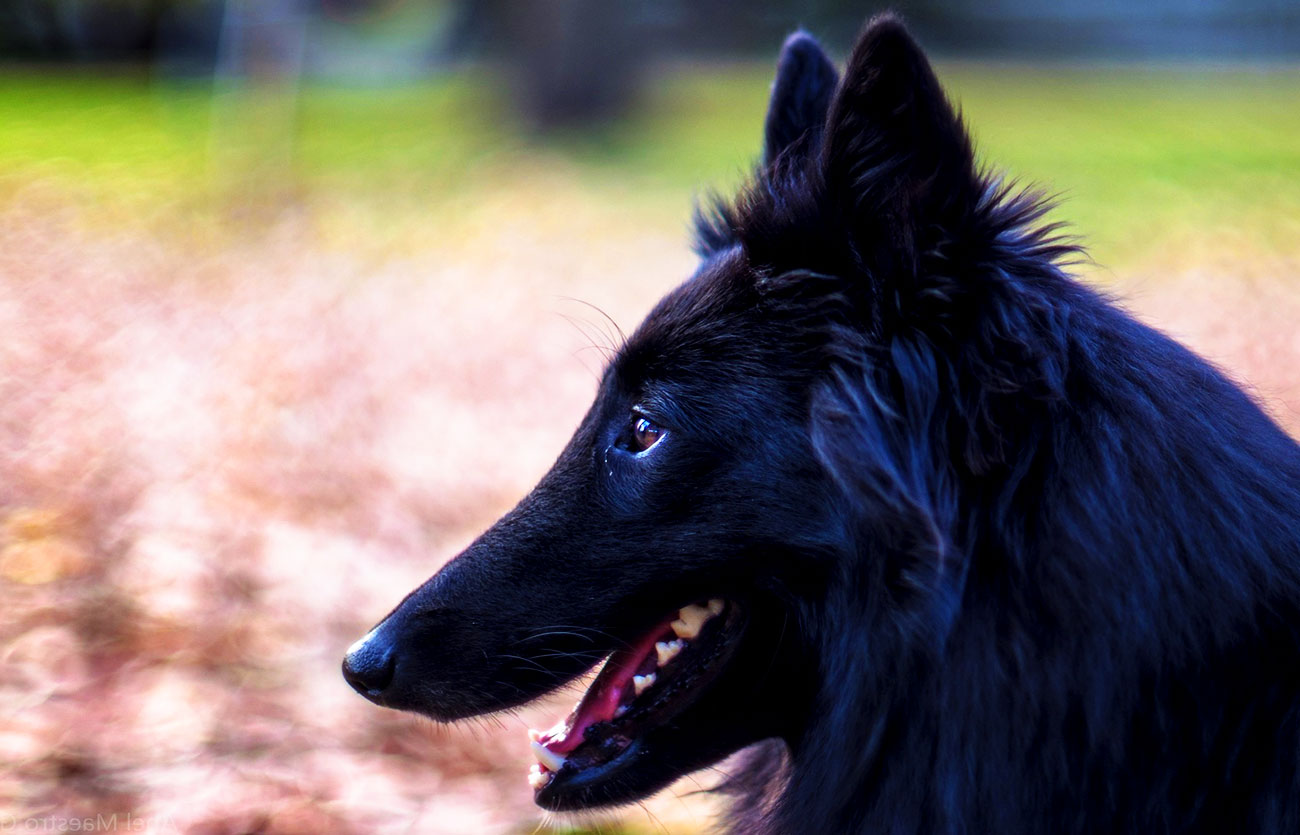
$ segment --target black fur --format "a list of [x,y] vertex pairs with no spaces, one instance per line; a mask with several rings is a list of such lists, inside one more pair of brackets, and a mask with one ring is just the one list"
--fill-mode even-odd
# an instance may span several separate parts
[[[350,679],[378,702],[448,720],[521,704],[576,676],[679,605],[714,596],[741,602],[747,620],[742,641],[726,670],[671,722],[646,730],[632,762],[537,797],[557,810],[632,800],[759,740],[729,788],[740,793],[731,826],[752,833],[1196,833],[1300,832],[1300,448],[1216,369],[1061,272],[1074,250],[1041,225],[1042,202],[977,171],[969,140],[920,50],[895,18],[883,16],[866,27],[840,81],[814,40],[796,34],[782,53],[759,173],[738,199],[700,212],[700,271],[660,303],[608,366],[594,405],[553,469],[521,504],[399,606],[345,665]],[[666,430],[660,443],[639,456],[626,449],[629,415],[634,407]]]
[[794,156],[805,155],[818,146],[831,100],[838,82],[838,75],[833,64],[810,35],[801,31],[790,36],[782,47],[765,125],[764,162],[770,166],[783,154]]

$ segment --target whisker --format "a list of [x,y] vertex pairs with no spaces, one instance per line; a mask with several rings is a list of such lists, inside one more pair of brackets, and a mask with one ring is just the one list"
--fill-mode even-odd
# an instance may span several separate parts
[[574,630],[557,628],[552,630],[546,631],[530,636],[526,640],[536,640],[547,637],[558,636],[570,636],[588,641],[593,644],[596,639],[589,635],[584,635]]
[[543,672],[550,673],[550,669],[532,659],[522,656],[506,654],[501,654],[496,657],[501,659],[517,661],[525,663],[538,670]]
[[592,310],[600,315],[618,337],[617,341],[610,339],[611,347],[617,349],[627,342],[626,336],[615,320],[605,311],[597,305],[588,301],[574,297],[560,296],[560,300],[573,302],[584,306]]
[[[511,646],[551,637],[566,635],[576,638],[580,637],[594,644],[597,639],[603,639],[625,648],[631,648],[631,643],[603,629],[592,627],[562,624],[555,624],[543,628],[537,633],[525,636],[512,642]],[[590,633],[585,636],[578,633]]]

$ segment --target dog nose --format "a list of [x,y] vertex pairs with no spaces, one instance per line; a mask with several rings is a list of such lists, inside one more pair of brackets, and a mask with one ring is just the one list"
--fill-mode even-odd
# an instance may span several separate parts
[[385,690],[393,680],[395,668],[395,659],[391,647],[381,640],[377,640],[373,631],[349,648],[342,663],[342,673],[346,681],[359,693],[372,701],[379,702]]

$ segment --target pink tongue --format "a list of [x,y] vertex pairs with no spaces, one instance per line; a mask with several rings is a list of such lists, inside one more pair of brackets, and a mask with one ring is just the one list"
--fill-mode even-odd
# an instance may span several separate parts
[[658,641],[671,639],[670,618],[632,646],[617,650],[611,655],[600,673],[577,707],[573,719],[561,736],[545,735],[538,741],[555,754],[566,755],[583,743],[585,730],[594,724],[612,719],[627,689],[632,686],[632,678],[650,653],[654,652],[654,644]]

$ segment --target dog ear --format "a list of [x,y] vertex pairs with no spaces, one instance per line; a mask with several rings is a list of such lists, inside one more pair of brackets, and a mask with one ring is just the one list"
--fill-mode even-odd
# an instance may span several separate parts
[[816,40],[801,29],[788,37],[781,50],[765,123],[765,135],[763,161],[764,167],[770,168],[779,157],[807,157],[816,153],[838,77],[835,67]]
[[949,104],[923,52],[896,16],[885,14],[870,20],[853,50],[842,81],[831,104],[822,151],[823,174],[830,199],[843,215],[852,247],[872,273],[903,279],[917,275],[919,256],[965,219],[978,203],[979,190],[970,141],[957,114]]
[[[798,31],[788,37],[781,50],[765,123],[762,165],[755,183],[768,183],[781,172],[791,173],[797,165],[802,173],[805,163],[816,159],[838,77],[835,67],[815,39],[804,31]],[[714,197],[697,204],[694,221],[695,238],[694,249],[700,255],[707,258],[738,243],[739,201],[735,204]]]

